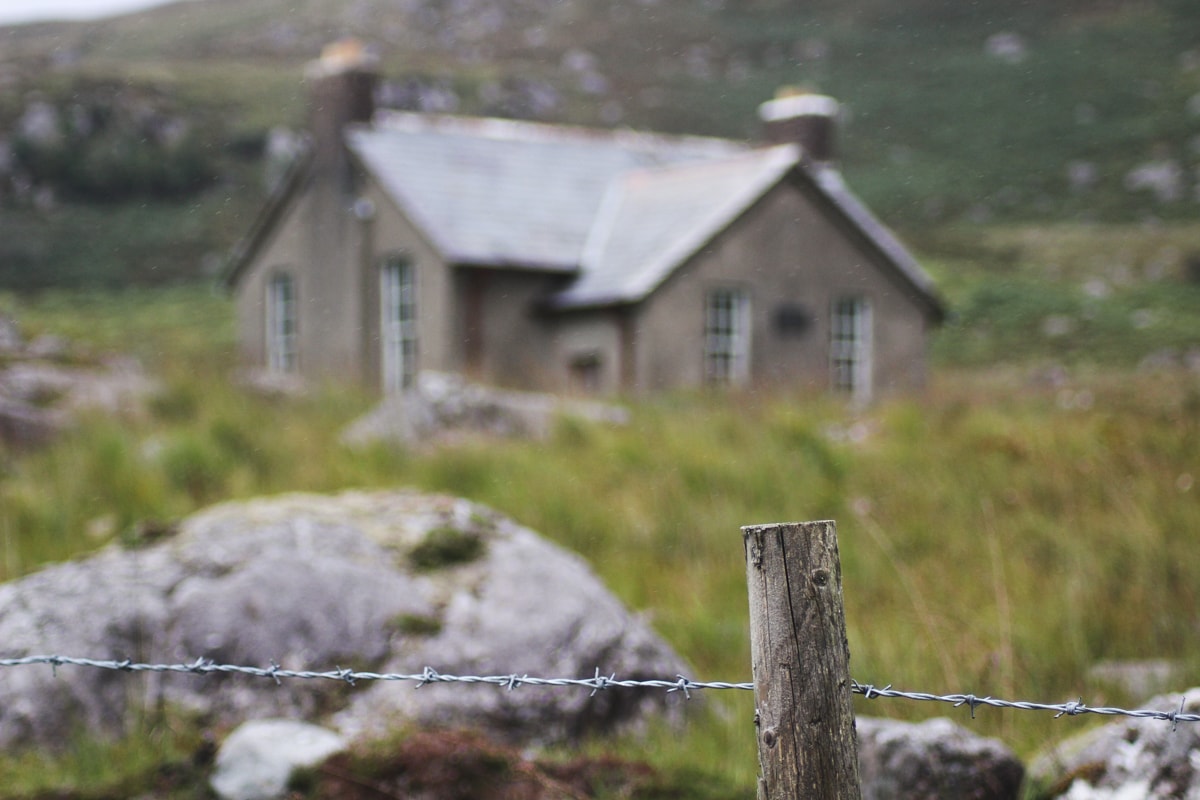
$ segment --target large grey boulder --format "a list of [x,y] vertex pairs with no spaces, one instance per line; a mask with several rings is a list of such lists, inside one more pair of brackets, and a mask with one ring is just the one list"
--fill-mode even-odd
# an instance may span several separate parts
[[977,735],[948,719],[937,718],[918,723],[860,717],[856,720],[862,795],[864,800],[1012,800],[1018,797],[1025,768],[1014,754],[999,741]]
[[[484,507],[459,499],[406,492],[375,492],[334,496],[294,495],[217,506],[183,520],[174,536],[140,549],[109,548],[92,558],[56,566],[0,587],[0,641],[4,657],[51,654],[165,663],[193,663],[198,657],[226,664],[320,670],[341,668],[419,674],[428,666],[446,674],[591,677],[597,669],[626,678],[671,678],[689,670],[664,642],[607,591],[582,560]],[[269,679],[240,676],[113,672],[81,667],[18,667],[0,674],[0,747],[22,742],[55,743],[78,725],[90,730],[115,732],[139,712],[165,704],[226,725],[265,716],[329,721],[351,737],[369,737],[412,723],[481,726],[523,742],[559,740],[638,721],[653,713],[679,714],[680,696],[657,690],[610,690],[594,694],[579,688],[528,688],[511,691],[493,686],[380,682],[290,680],[278,687]]]
[[[1036,759],[1030,766],[1031,783],[1041,789],[1043,797],[1060,797],[1072,800],[1107,800],[1175,798],[1200,798],[1200,723],[1181,722],[1176,725],[1160,719],[1123,718],[1061,742]],[[1193,688],[1182,694],[1161,695],[1146,702],[1140,707],[1166,712],[1183,712],[1189,714],[1200,713],[1200,688]]]

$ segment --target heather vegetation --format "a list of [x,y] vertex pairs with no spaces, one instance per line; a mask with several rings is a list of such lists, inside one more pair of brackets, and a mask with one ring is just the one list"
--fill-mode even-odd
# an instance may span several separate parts
[[[748,679],[747,605],[739,525],[769,521],[833,518],[839,521],[853,673],[862,682],[1053,701],[1081,696],[1093,703],[1138,701],[1088,677],[1088,667],[1104,659],[1166,658],[1194,669],[1194,575],[1200,568],[1195,454],[1200,446],[1200,381],[1179,366],[1133,371],[1127,366],[1144,329],[1130,328],[1125,350],[1111,355],[1081,339],[1077,351],[993,361],[987,370],[940,364],[928,393],[855,412],[827,399],[788,395],[672,395],[633,402],[631,425],[616,428],[564,419],[548,442],[470,441],[431,451],[385,446],[350,451],[337,440],[344,426],[369,406],[369,399],[342,387],[325,387],[301,399],[266,399],[233,385],[229,302],[200,288],[107,295],[52,293],[33,299],[5,299],[28,331],[88,335],[95,348],[136,352],[162,377],[163,389],[142,418],[88,420],[46,451],[5,454],[0,493],[1,575],[12,577],[117,540],[128,543],[207,503],[281,491],[405,485],[462,495],[491,505],[584,555],[624,602],[644,612],[704,679]],[[683,732],[651,731],[649,740],[588,743],[582,752],[648,762],[670,780],[694,780],[697,769],[729,797],[750,796],[755,766],[749,696],[720,695]],[[82,746],[80,758],[37,775],[76,775],[86,785],[154,785],[166,763],[189,762],[199,734],[180,720],[153,719],[145,723],[159,766],[133,759],[128,770],[114,770],[101,743]],[[967,725],[1003,739],[1025,755],[1088,722],[986,710]],[[876,699],[858,713],[917,718],[947,710]],[[953,354],[977,333],[950,326],[938,347]],[[33,755],[0,765],[26,784]],[[1000,327],[993,357],[1017,333]],[[995,326],[1038,327],[1000,316]]]

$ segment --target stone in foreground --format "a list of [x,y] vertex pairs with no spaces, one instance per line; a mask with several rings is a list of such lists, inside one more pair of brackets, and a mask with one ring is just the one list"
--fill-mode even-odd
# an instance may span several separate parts
[[855,721],[858,734],[862,800],[1014,800],[1018,797],[1024,773],[1023,765],[1010,750],[998,741],[977,735],[948,719],[937,718],[918,723],[861,717]]
[[[173,537],[140,549],[110,548],[91,558],[52,567],[0,588],[0,641],[5,657],[50,654],[176,664],[203,658],[217,663],[321,671],[337,668],[419,674],[427,665],[444,674],[591,677],[597,670],[629,679],[669,678],[691,671],[663,641],[606,590],[583,560],[486,508],[460,499],[407,492],[374,492],[335,496],[295,495],[220,505],[183,520]],[[434,684],[416,690],[414,683],[289,680],[277,687],[272,680],[242,676],[113,672],[81,667],[14,667],[0,684],[0,747],[19,743],[62,744],[73,730],[119,734],[142,710],[169,707],[225,726],[268,716],[329,723],[351,738],[370,738],[409,724],[479,727],[519,742],[561,741],[642,721],[653,714],[679,715],[684,697],[661,690],[613,690],[595,693],[573,687],[507,689],[488,685]]]
[[[1043,797],[1059,797],[1071,800],[1151,800],[1200,797],[1200,723],[1179,722],[1177,726],[1165,720],[1125,718],[1063,741],[1035,760],[1030,769],[1032,783],[1041,789]],[[1138,706],[1145,709],[1192,714],[1200,713],[1200,688],[1192,688],[1185,693],[1158,696]]]
[[332,731],[306,723],[282,719],[249,721],[237,728],[223,743],[216,756],[215,771],[210,781],[211,788],[224,800],[270,800],[284,795],[290,780],[297,769],[316,766],[332,755],[345,749],[348,744],[345,739]]

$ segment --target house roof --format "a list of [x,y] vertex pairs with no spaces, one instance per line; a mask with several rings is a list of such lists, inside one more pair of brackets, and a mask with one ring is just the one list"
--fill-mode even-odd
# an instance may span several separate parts
[[453,263],[522,267],[572,273],[580,268],[581,256],[609,186],[627,172],[654,166],[712,161],[746,150],[743,145],[716,139],[607,132],[502,120],[390,112],[379,115],[371,126],[352,126],[345,135],[349,147],[395,202],[420,227],[445,259]]
[[226,270],[219,280],[226,287],[235,286],[242,274],[258,253],[286,211],[290,200],[301,184],[313,159],[312,143],[304,141],[299,152],[271,191],[264,205],[260,208],[247,233],[235,246],[229,257]]

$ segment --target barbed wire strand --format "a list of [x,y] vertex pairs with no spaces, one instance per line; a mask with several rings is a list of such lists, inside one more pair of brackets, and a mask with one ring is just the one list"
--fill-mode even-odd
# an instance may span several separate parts
[[[284,669],[274,662],[267,668],[216,663],[202,658],[190,663],[160,664],[47,655],[0,659],[0,667],[50,665],[56,676],[59,666],[75,666],[129,672],[179,673],[196,675],[233,674],[272,679],[277,686],[287,679],[340,681],[350,685],[371,681],[413,682],[419,688],[433,684],[483,684],[513,690],[523,687],[573,687],[591,689],[592,693],[617,688],[661,688],[668,693],[680,692],[689,698],[693,690],[754,690],[753,682],[695,681],[678,674],[674,679],[618,679],[615,674],[603,675],[597,667],[591,678],[547,678],[520,674],[482,676],[445,674],[427,666],[419,673],[381,673],[338,668],[322,671]],[[870,700],[885,698],[942,703],[968,708],[972,719],[980,706],[1014,710],[1055,712],[1055,718],[1089,714],[1158,720],[1172,723],[1172,731],[1181,723],[1200,722],[1200,714],[1185,712],[1186,698],[1181,698],[1178,710],[1128,709],[1087,705],[1081,699],[1064,703],[1047,703],[1008,700],[972,694],[939,694],[898,690],[889,685],[882,687],[851,681],[851,692]]]
[[436,683],[489,684],[512,690],[526,686],[545,686],[589,688],[596,692],[611,688],[658,688],[687,695],[693,690],[712,689],[753,689],[753,683],[700,682],[679,675],[672,679],[618,679],[615,674],[603,675],[598,668],[592,678],[546,678],[521,674],[482,676],[444,674],[428,666],[420,673],[380,673],[337,668],[325,671],[290,670],[273,663],[267,668],[216,663],[206,659],[199,659],[192,663],[169,664],[154,664],[49,655],[37,655],[19,658],[0,659],[0,667],[13,667],[34,665],[49,665],[55,669],[65,665],[131,672],[181,673],[197,675],[234,674],[273,679],[278,686],[283,679],[319,679],[340,681],[353,685],[361,681],[385,681],[414,682],[417,688]]
[[956,707],[967,706],[973,720],[977,708],[982,706],[1029,711],[1055,711],[1055,718],[1088,714],[1160,720],[1172,723],[1172,730],[1176,730],[1180,722],[1200,722],[1200,714],[1185,713],[1186,696],[1181,698],[1179,708],[1171,711],[1144,709],[1127,710],[1122,708],[1089,706],[1080,700],[1055,704],[1024,701],[1010,701],[987,696],[982,697],[972,694],[958,694],[940,695],[929,693],[894,690],[890,685],[880,688],[871,685],[852,682],[851,693],[860,694],[867,699],[892,698],[920,701],[948,703]]

